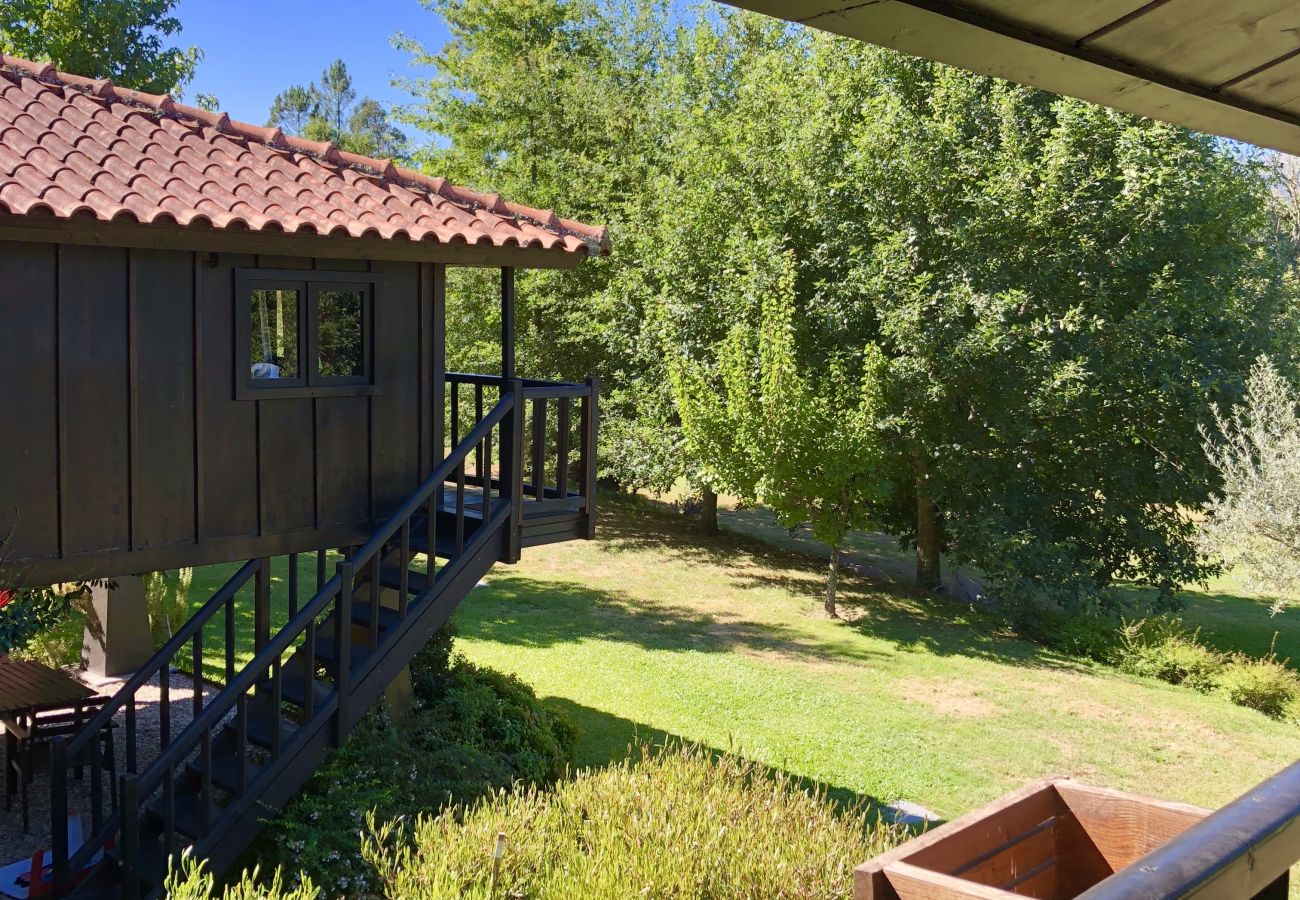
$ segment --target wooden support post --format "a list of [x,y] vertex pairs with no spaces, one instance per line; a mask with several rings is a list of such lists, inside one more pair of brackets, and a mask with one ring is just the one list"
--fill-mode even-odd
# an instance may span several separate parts
[[515,348],[516,338],[515,315],[516,310],[515,271],[514,267],[501,267],[501,329],[502,377],[504,382],[515,378],[516,370]]
[[508,383],[512,399],[511,411],[501,423],[501,453],[500,468],[502,497],[510,503],[510,519],[507,531],[507,545],[501,561],[508,563],[518,562],[521,555],[521,547],[523,508],[523,463],[524,402],[522,381],[516,378]]

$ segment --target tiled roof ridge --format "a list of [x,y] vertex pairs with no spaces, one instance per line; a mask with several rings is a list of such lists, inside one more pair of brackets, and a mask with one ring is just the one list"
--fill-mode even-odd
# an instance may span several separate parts
[[38,63],[0,53],[0,74],[33,79],[50,87],[72,89],[109,103],[120,103],[142,111],[209,128],[227,136],[258,143],[273,150],[304,155],[331,166],[354,171],[364,176],[437,196],[470,212],[481,210],[523,221],[561,237],[571,236],[586,244],[592,256],[609,253],[608,229],[603,226],[593,226],[560,217],[552,209],[538,209],[504,200],[498,193],[484,194],[451,183],[446,179],[395,165],[391,159],[377,159],[339,149],[333,142],[321,142],[286,134],[276,126],[260,126],[233,119],[226,112],[217,112],[177,102],[168,94],[159,95],[117,86],[109,79],[96,79],[60,71],[51,63]]

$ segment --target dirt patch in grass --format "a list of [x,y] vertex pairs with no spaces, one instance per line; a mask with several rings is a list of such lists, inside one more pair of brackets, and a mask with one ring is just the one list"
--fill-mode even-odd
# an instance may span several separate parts
[[914,677],[900,680],[896,688],[902,699],[927,706],[941,715],[963,718],[986,718],[1007,713],[1004,708],[980,695],[968,686],[954,679]]

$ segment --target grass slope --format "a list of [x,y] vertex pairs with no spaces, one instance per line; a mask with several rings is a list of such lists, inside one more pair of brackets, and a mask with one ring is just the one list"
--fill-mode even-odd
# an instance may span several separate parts
[[623,758],[630,742],[674,736],[742,754],[845,794],[881,801],[913,800],[949,817],[1045,774],[1068,774],[1101,784],[1209,806],[1220,805],[1300,755],[1300,730],[1214,697],[1126,676],[1057,656],[1023,641],[992,635],[966,621],[964,610],[850,574],[844,585],[845,622],[820,617],[821,562],[803,553],[733,533],[707,540],[688,532],[681,519],[626,502],[606,502],[599,540],[530,550],[521,566],[497,568],[458,612],[459,648],[473,661],[518,673],[554,706],[569,711],[585,734],[578,750],[583,765],[600,765]]

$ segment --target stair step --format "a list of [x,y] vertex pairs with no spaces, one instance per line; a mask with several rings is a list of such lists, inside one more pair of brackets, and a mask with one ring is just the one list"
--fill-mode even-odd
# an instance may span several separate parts
[[[200,793],[183,792],[178,786],[174,796],[174,816],[173,821],[176,832],[188,838],[197,840],[205,835],[203,824],[203,803]],[[146,806],[146,812],[155,819],[157,826],[161,831],[165,824],[165,807],[161,797]],[[208,802],[208,823],[215,821],[222,809],[218,804]]]
[[[218,754],[214,747],[211,764],[211,783],[221,790],[231,794],[239,794],[239,756],[232,750]],[[187,773],[196,785],[201,784],[202,770],[197,762],[192,762],[187,765]],[[251,783],[260,768],[250,760],[246,772],[247,783]]]
[[[279,726],[281,746],[288,742],[296,730],[295,725],[283,717],[278,710],[272,710],[270,702],[262,695],[255,695],[247,700],[246,723],[247,743],[263,749],[272,749],[273,727]],[[214,765],[216,756],[233,756],[238,753],[237,720],[231,720],[215,737],[213,743]],[[250,760],[249,766],[250,778],[256,766]]]
[[[456,548],[452,529],[448,527],[440,527],[437,532],[434,555],[446,559],[451,558],[456,555]],[[429,550],[427,535],[427,530],[422,526],[412,528],[410,546],[413,552],[428,554]],[[467,528],[465,538],[467,544],[471,538],[471,530]]]
[[[318,661],[323,664],[332,664],[336,661],[335,644],[333,636],[318,636],[315,645],[315,654]],[[350,648],[350,661],[352,670],[357,668],[369,658],[370,654],[367,649],[354,643]]]
[[[397,610],[381,605],[378,611],[379,626],[381,634],[399,625],[402,620]],[[351,620],[353,624],[362,627],[369,627],[371,619],[371,605],[367,603],[353,603]],[[381,573],[381,583],[386,587],[398,588],[399,584],[395,577],[393,585],[387,585]]]
[[[400,590],[400,569],[396,567],[383,567],[380,573],[380,583],[383,587],[395,590]],[[413,594],[423,593],[428,584],[428,576],[425,572],[410,571],[408,577],[408,593]],[[367,611],[366,624],[370,620]],[[381,627],[386,627],[383,622],[381,618]],[[354,622],[356,621],[354,612]]]
[[[281,669],[281,695],[283,701],[307,709],[307,681],[303,673],[305,658],[295,654]],[[313,706],[321,703],[328,697],[332,689],[330,685],[313,677],[311,683]]]

